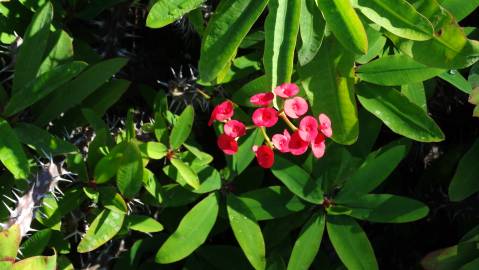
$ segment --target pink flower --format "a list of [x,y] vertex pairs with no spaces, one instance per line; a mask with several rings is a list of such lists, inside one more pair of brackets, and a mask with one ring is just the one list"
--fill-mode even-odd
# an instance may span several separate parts
[[279,86],[274,89],[274,93],[279,96],[283,98],[287,98],[292,97],[298,94],[299,92],[299,88],[296,84],[292,83],[285,83]]
[[319,133],[318,133],[315,139],[311,142],[311,146],[313,154],[318,159],[324,156],[326,146],[325,143],[325,138],[323,134]]
[[288,145],[290,153],[296,156],[304,154],[308,148],[309,143],[301,139],[300,134],[299,136],[299,131],[295,131],[292,135]]
[[252,118],[254,124],[259,127],[271,127],[275,125],[277,123],[278,119],[278,114],[276,110],[272,108],[259,108],[254,111]]
[[320,126],[319,128],[322,133],[327,137],[331,137],[333,132],[332,131],[331,123],[330,119],[327,115],[323,114],[321,114],[319,116],[319,120]]
[[299,135],[301,139],[307,142],[309,142],[315,139],[318,133],[318,123],[316,119],[314,117],[310,116],[305,116],[301,121],[299,127]]
[[224,128],[224,133],[229,136],[235,138],[242,136],[244,136],[246,133],[246,129],[245,125],[241,122],[236,120],[230,120],[224,125],[223,130]]
[[261,93],[254,95],[250,98],[250,102],[255,105],[262,106],[267,106],[271,103],[274,98],[274,94],[270,92],[265,92],[267,93]]
[[254,145],[253,150],[255,153],[258,164],[262,167],[266,169],[268,169],[272,167],[274,163],[274,155],[273,150],[269,147],[265,145],[261,145],[263,146],[255,146]]
[[284,134],[277,134],[273,135],[272,140],[273,144],[280,152],[285,153],[289,152],[289,142],[291,137],[288,131],[285,129],[283,133]]
[[296,119],[300,117],[305,114],[308,110],[308,105],[305,99],[301,97],[295,97],[285,101],[284,106],[284,111],[286,115],[294,119]]
[[234,138],[225,134],[220,134],[217,140],[217,144],[220,149],[227,155],[231,155],[235,154],[238,150],[238,144]]
[[214,121],[215,120],[220,121],[224,121],[231,118],[233,116],[234,112],[234,107],[232,102],[230,101],[226,101],[216,106],[212,112],[208,125],[211,126]]

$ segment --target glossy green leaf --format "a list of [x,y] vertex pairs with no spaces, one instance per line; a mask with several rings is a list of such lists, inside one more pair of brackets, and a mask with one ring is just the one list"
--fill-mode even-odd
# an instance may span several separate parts
[[94,168],[94,179],[97,184],[101,184],[106,182],[116,175],[122,159],[124,157],[123,153],[127,143],[120,143],[113,148],[107,155],[101,158]]
[[[81,188],[73,188],[63,192],[65,195],[60,198],[57,204],[58,208],[53,205],[54,209],[50,209],[45,205],[43,208],[49,216],[45,219],[37,218],[42,221],[40,222],[48,227],[52,227],[59,223],[63,217],[71,212],[75,209],[78,209],[86,198],[84,193]],[[49,198],[53,201],[54,199]],[[53,210],[50,212],[48,211]]]
[[117,191],[113,186],[103,186],[94,190],[99,192],[99,201],[105,208],[115,212],[124,213],[122,214],[127,214],[128,210],[127,204],[123,198]]
[[121,213],[105,209],[94,219],[86,233],[80,242],[77,248],[79,253],[84,253],[92,251],[96,249],[110,240],[119,232],[123,224],[124,219],[125,215]]
[[39,269],[46,270],[56,270],[57,268],[57,258],[56,253],[55,255],[49,256],[37,256],[28,258],[15,263],[12,268],[11,270],[35,270]]
[[20,245],[21,240],[20,229],[20,225],[12,225],[8,230],[4,230],[0,232],[0,267],[10,267],[15,261],[17,254],[18,248]]
[[13,93],[18,91],[35,79],[43,59],[44,52],[47,46],[48,38],[50,34],[50,26],[53,16],[53,6],[48,1],[41,9],[37,11],[33,17],[31,22],[24,35],[22,44],[19,49],[16,59],[15,71],[13,81]]
[[459,0],[439,0],[441,6],[445,8],[452,13],[452,14],[456,19],[458,22],[465,18],[466,17],[479,7],[479,0],[471,0],[467,1]]
[[219,208],[217,194],[211,194],[193,207],[183,218],[175,231],[163,244],[156,254],[155,260],[157,263],[166,264],[178,261],[188,256],[206,241],[207,237],[216,221]]
[[123,149],[121,162],[120,162],[116,176],[116,180],[117,186],[119,190],[125,197],[130,198],[134,197],[138,192],[142,186],[143,178],[143,164],[141,154],[139,150],[137,145],[133,142],[128,142]]
[[240,141],[238,152],[232,157],[233,163],[233,168],[239,176],[248,166],[253,160],[255,158],[255,154],[251,150],[254,145],[260,145],[263,143],[264,139],[259,129],[255,129],[255,130],[245,137],[245,138],[242,142]]
[[312,60],[316,55],[318,53],[322,43],[325,32],[326,23],[321,12],[318,7],[315,0],[302,0],[301,5],[300,28],[301,46],[298,52],[298,60],[300,64],[304,66]]
[[275,156],[275,162],[271,170],[274,176],[276,176],[279,180],[285,184],[288,189],[296,195],[305,200],[312,203],[317,204],[321,204],[323,201],[323,192],[321,188],[321,182],[315,179],[312,179],[309,173],[308,173],[303,169],[299,166],[288,160],[280,156]]
[[426,90],[423,83],[419,82],[420,83],[412,83],[405,85],[401,86],[401,93],[405,96],[412,102],[420,107],[426,112],[428,112]]
[[252,26],[264,10],[268,0],[224,0],[220,2],[208,24],[203,36],[199,65],[200,79],[205,82],[213,81],[220,73],[224,69],[228,66],[234,57],[239,46]]
[[31,147],[37,151],[40,155],[44,155],[44,153],[55,156],[55,155],[71,153],[78,152],[78,148],[74,145],[55,136],[51,134],[47,131],[34,125],[26,123],[20,123],[13,129],[21,142]]
[[27,179],[29,175],[29,166],[28,161],[26,155],[18,138],[14,131],[6,120],[0,118],[0,160],[3,164],[13,175],[17,179]]
[[206,0],[159,0],[152,6],[148,14],[146,21],[146,26],[152,28],[160,28],[169,24],[179,19],[187,13],[195,9],[200,7]]
[[444,140],[445,136],[439,127],[429,115],[422,109],[418,106],[410,101],[399,92],[394,89],[386,87],[380,87],[368,84],[361,84],[358,88],[357,94],[360,102],[367,110],[383,121],[383,123],[396,133],[420,142],[436,142]]
[[439,250],[430,253],[425,256],[421,261],[421,266],[425,269],[440,270],[444,270],[459,269],[463,266],[479,257],[479,250],[477,247],[477,243],[473,242],[469,242],[465,243],[461,243],[457,245]]
[[151,171],[146,168],[144,168],[143,175],[143,180],[144,186],[147,192],[153,197],[155,202],[159,204],[163,202],[164,191],[161,185],[156,177]]
[[353,2],[360,11],[369,19],[397,36],[412,40],[418,40],[418,41],[431,39],[433,35],[433,25],[423,16],[409,3],[405,0],[354,0]]
[[169,142],[170,140],[170,147],[173,149],[178,149],[186,140],[189,136],[191,132],[195,115],[193,106],[190,105],[186,107],[178,118],[171,132]]
[[330,117],[333,129],[333,140],[338,143],[343,144],[353,144],[357,139],[359,133],[356,102],[354,95],[354,55],[346,50],[331,36],[324,40],[319,52],[313,60],[305,66],[299,69],[299,74],[302,80],[302,85],[309,101],[314,115],[325,113]]
[[265,22],[265,35],[264,56],[263,61],[267,79],[270,89],[274,89],[278,85],[283,83],[290,82],[293,71],[294,56],[299,26],[301,6],[301,0],[269,0],[268,7],[268,15]]
[[329,238],[337,254],[347,269],[362,270],[375,270],[379,269],[373,249],[365,233],[356,221],[350,217],[344,216],[328,216],[327,223],[327,229]]
[[68,33],[62,30],[57,30],[50,35],[49,44],[49,51],[42,63],[39,69],[37,76],[42,75],[42,74],[51,70],[57,66],[64,64],[71,60],[73,57],[73,40],[68,34]]
[[205,152],[203,152],[198,148],[192,145],[187,144],[183,144],[187,150],[193,154],[196,158],[195,162],[196,161],[198,165],[206,165],[212,162],[213,160],[213,156]]
[[163,227],[159,222],[152,218],[147,216],[137,215],[129,215],[126,219],[126,223],[129,229],[138,231],[148,233],[158,232],[163,230]]
[[440,78],[448,82],[460,90],[467,94],[470,94],[472,90],[472,87],[470,83],[463,77],[459,71],[455,70],[450,70],[439,75]]
[[330,30],[331,30],[337,39],[342,45],[345,48],[356,54],[365,54],[368,50],[368,45],[367,34],[361,21],[353,8],[350,1],[324,0],[317,0],[318,5],[322,12]]
[[479,166],[477,166],[477,160],[479,156],[479,138],[471,147],[461,159],[451,182],[448,190],[450,201],[461,201],[475,193],[479,190]]
[[263,75],[249,82],[244,85],[239,89],[234,92],[232,97],[232,101],[239,105],[249,107],[256,107],[250,101],[250,97],[257,93],[264,92],[269,88],[269,84],[267,80],[266,76]]
[[306,205],[286,188],[281,186],[270,186],[270,187],[258,189],[241,194],[238,198],[242,201],[251,212],[255,219],[256,220],[268,220],[286,216],[305,209]]
[[22,257],[25,258],[31,257],[40,254],[42,254],[44,250],[48,245],[52,235],[52,230],[50,229],[44,229],[37,232],[36,232],[25,240],[21,245]]
[[227,196],[227,208],[230,224],[236,239],[238,242],[244,253],[253,267],[258,270],[262,270],[266,268],[265,249],[265,244],[261,230],[251,211],[247,206],[247,205],[234,195],[231,194]]
[[319,249],[321,243],[326,221],[326,216],[322,213],[315,213],[308,221],[303,227],[300,233],[298,238],[295,243],[289,260],[287,269],[292,270],[308,270],[313,262],[314,259]]
[[185,182],[195,189],[198,189],[200,186],[200,184],[198,176],[193,170],[193,169],[184,162],[182,160],[175,158],[171,158],[173,159],[170,159],[171,164],[178,170],[178,172],[181,176]]
[[435,68],[431,68],[417,62],[408,56],[406,55],[388,55],[380,58],[364,65],[360,66],[357,72],[357,76],[362,80],[368,82],[380,85],[393,86],[397,86],[412,83],[421,82],[446,72],[444,69]]
[[141,145],[140,143],[139,148],[142,154],[146,155],[148,158],[157,160],[165,157],[168,151],[168,149],[164,144],[157,142],[147,142],[142,144]]
[[380,31],[381,28],[375,24],[364,24],[367,36],[368,42],[368,52],[363,55],[356,55],[356,62],[360,64],[365,64],[369,62],[375,58],[383,52],[387,39]]

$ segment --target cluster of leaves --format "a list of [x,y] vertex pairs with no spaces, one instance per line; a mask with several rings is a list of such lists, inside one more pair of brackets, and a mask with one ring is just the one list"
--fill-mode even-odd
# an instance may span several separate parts
[[[0,193],[9,197],[14,189],[26,194],[37,172],[34,158],[63,157],[67,169],[76,175],[73,182],[59,184],[60,195],[45,193],[40,205],[35,205],[33,228],[39,230],[22,242],[6,208],[0,208],[0,220],[6,224],[0,235],[0,256],[7,257],[5,269],[24,269],[37,262],[36,269],[74,269],[95,265],[117,269],[164,268],[207,269],[379,269],[373,246],[361,225],[365,222],[382,223],[404,223],[416,221],[428,215],[428,205],[411,198],[381,192],[381,186],[407,155],[413,141],[426,143],[444,141],[445,135],[428,113],[427,99],[434,90],[431,82],[443,80],[469,95],[471,103],[477,104],[479,44],[476,29],[459,27],[458,22],[479,7],[479,1],[441,0],[220,0],[212,16],[205,16],[210,2],[202,0],[160,0],[151,2],[145,24],[152,28],[161,28],[186,16],[202,40],[198,69],[198,93],[212,104],[223,102],[223,98],[212,95],[219,88],[228,89],[224,95],[237,105],[235,117],[248,125],[253,108],[249,98],[255,94],[272,91],[278,84],[294,82],[301,87],[299,95],[307,99],[314,116],[324,112],[330,117],[334,132],[325,157],[318,161],[312,154],[296,158],[279,154],[269,171],[254,164],[253,146],[262,144],[265,138],[259,128],[238,139],[239,148],[234,156],[212,155],[203,150],[211,148],[200,140],[200,134],[210,132],[193,105],[187,105],[180,114],[173,113],[168,106],[182,96],[149,89],[142,93],[151,108],[141,108],[141,113],[151,112],[151,121],[145,124],[134,110],[129,110],[120,127],[104,122],[104,115],[126,92],[131,83],[116,75],[128,63],[125,58],[102,59],[83,36],[69,27],[71,19],[90,20],[109,8],[126,1],[21,1],[0,2],[0,42],[9,46],[10,69],[2,69],[0,89],[0,160],[5,168],[0,177]],[[426,269],[475,269],[479,263],[478,231],[476,227],[456,246],[430,254],[421,262]],[[477,161],[479,146],[477,141],[462,158],[450,185],[449,196],[452,201],[462,200],[479,191]],[[382,128],[397,135],[390,143],[376,142]],[[54,256],[36,258],[49,250],[54,249]],[[15,262],[19,243],[23,260]],[[64,130],[75,131],[61,139]],[[216,133],[221,134],[220,125],[215,124]],[[326,229],[327,241],[322,241]]]

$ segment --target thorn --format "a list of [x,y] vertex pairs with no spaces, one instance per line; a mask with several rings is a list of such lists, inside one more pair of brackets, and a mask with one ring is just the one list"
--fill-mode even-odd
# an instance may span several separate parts
[[6,203],[2,201],[2,202],[9,212],[11,214],[15,211],[11,209]]
[[14,203],[16,203],[16,201],[4,194],[3,197],[4,197]]
[[58,177],[58,181],[62,181],[72,183],[73,181],[69,179],[61,178],[63,177]]
[[30,227],[29,231],[37,232],[38,230],[31,228]]
[[57,195],[53,192],[51,192],[52,195],[55,200],[58,201],[58,199]]
[[21,195],[23,192],[23,191],[17,188],[14,188],[12,189],[20,193]]
[[17,252],[23,257],[24,256],[21,250],[21,248],[19,248]]
[[53,211],[54,208],[46,202],[44,201],[43,200],[43,204],[50,209],[52,209]]
[[56,190],[63,196],[64,196],[64,194],[58,186],[57,185],[53,188]]
[[138,199],[134,198],[136,199],[133,199],[133,201],[138,203],[142,205],[144,205],[144,203],[143,203]]
[[21,199],[20,198],[17,193],[14,193],[16,192],[12,190],[12,194],[14,195],[17,200]]

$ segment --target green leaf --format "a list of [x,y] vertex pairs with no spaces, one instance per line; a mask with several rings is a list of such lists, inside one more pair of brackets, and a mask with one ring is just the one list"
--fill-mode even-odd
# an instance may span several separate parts
[[428,215],[429,209],[426,205],[418,201],[404,197],[387,194],[369,194],[359,197],[351,197],[342,203],[352,210],[348,215],[358,219],[374,222],[387,223],[403,223],[415,221]]
[[157,160],[162,158],[166,156],[168,149],[164,144],[157,142],[147,142],[139,145],[139,150],[140,148],[141,153],[148,157],[148,158]]
[[318,5],[328,25],[328,27],[336,37],[343,47],[357,54],[365,54],[368,50],[368,41],[366,32],[362,23],[352,6],[350,1],[322,0],[317,0]]
[[27,179],[29,175],[29,166],[28,161],[26,155],[18,138],[14,131],[6,120],[0,118],[0,160],[3,164],[13,175],[17,179]]
[[54,156],[57,155],[70,153],[79,152],[78,148],[74,145],[55,136],[51,134],[44,129],[37,127],[37,126],[25,123],[20,123],[13,129],[21,142],[30,146],[37,151],[40,155],[44,155],[44,153]]
[[6,267],[6,269],[10,269],[15,260],[20,243],[21,242],[20,227],[19,225],[12,225],[8,230],[4,230],[0,232],[0,267]]
[[418,82],[420,83],[413,83],[401,86],[401,93],[405,96],[412,102],[422,108],[426,113],[428,112],[427,103],[426,91],[423,82]]
[[143,178],[144,186],[146,190],[153,198],[156,203],[161,204],[163,201],[164,191],[161,185],[155,175],[149,170],[145,168],[144,169],[143,174]]
[[269,11],[265,22],[265,26],[264,65],[267,80],[271,90],[281,83],[291,82],[291,78],[293,71],[294,56],[299,26],[301,6],[301,0],[269,0],[268,7]]
[[362,270],[377,270],[378,266],[373,249],[366,235],[360,226],[351,217],[343,216],[328,216],[327,223],[327,229],[329,238],[337,254],[347,269]]
[[312,203],[317,204],[321,204],[323,201],[323,193],[320,181],[311,178],[310,174],[308,173],[299,166],[284,158],[280,156],[277,156],[274,164],[271,170],[274,176],[276,176],[279,180],[285,184],[288,189],[296,195],[305,200]]
[[367,34],[368,44],[368,52],[364,55],[356,55],[356,62],[360,64],[366,64],[379,55],[382,54],[384,48],[387,40],[380,31],[381,28],[375,24],[364,24],[365,29]]
[[57,66],[64,64],[71,60],[73,57],[73,40],[68,34],[68,33],[62,30],[58,30],[53,32],[49,40],[49,47],[52,48],[47,48],[48,54],[42,63],[39,69],[37,76],[41,75],[51,70]]
[[326,23],[321,12],[318,7],[315,0],[302,0],[301,5],[300,28],[301,46],[298,52],[298,59],[299,63],[303,66],[310,62],[316,55],[318,53],[322,43],[325,32]]
[[354,0],[353,2],[362,13],[369,19],[397,36],[412,40],[417,40],[419,41],[431,39],[433,34],[433,25],[423,16],[409,3],[405,0]]
[[160,28],[180,19],[187,13],[191,11],[200,7],[206,0],[159,0],[152,6],[148,14],[146,21],[146,26],[152,28]]
[[396,133],[420,142],[438,142],[444,140],[444,135],[439,127],[429,115],[421,108],[407,99],[406,97],[396,90],[388,87],[380,87],[368,84],[362,84],[358,86],[357,94],[359,100],[366,110],[367,110],[383,121],[383,123]]
[[313,60],[305,66],[299,69],[299,74],[302,80],[302,85],[310,102],[312,111],[315,116],[325,112],[331,119],[333,130],[333,140],[338,143],[343,144],[353,144],[357,139],[359,133],[356,102],[354,95],[354,72],[353,68],[354,64],[354,55],[345,50],[331,35],[324,40],[319,52]]
[[125,214],[105,209],[94,219],[89,228],[77,247],[77,251],[80,253],[84,253],[92,251],[96,249],[110,240],[119,232],[123,224]]
[[287,269],[292,270],[308,270],[313,262],[316,255],[319,250],[325,226],[326,216],[322,213],[315,213],[308,221],[303,227],[300,233],[298,238],[295,243],[289,260]]
[[458,22],[465,18],[466,17],[479,7],[479,0],[471,0],[467,1],[459,0],[441,0],[439,1],[441,5],[441,6],[445,8],[452,13],[452,14]]
[[113,148],[106,156],[102,157],[99,161],[95,166],[94,171],[94,178],[96,183],[101,184],[106,182],[116,175],[119,167],[124,156],[123,153],[127,143],[120,143]]
[[250,97],[255,94],[266,91],[264,90],[270,88],[265,75],[263,75],[245,84],[239,89],[234,92],[232,97],[232,101],[239,105],[249,107],[256,107],[250,101]]
[[412,83],[421,82],[441,74],[445,71],[444,69],[434,68],[427,67],[427,66],[417,62],[408,56],[406,55],[387,55],[364,65],[360,66],[357,72],[357,76],[362,80],[368,82],[380,85],[393,86],[397,86]]
[[158,232],[163,230],[163,226],[157,221],[154,219],[147,216],[137,215],[129,215],[131,216],[127,216],[126,221],[128,228],[134,230],[142,232],[149,233]]
[[448,190],[450,201],[461,201],[475,193],[479,190],[479,166],[477,166],[477,162],[479,155],[479,138],[471,147],[461,159],[451,182]]
[[32,19],[31,23],[28,27],[24,35],[22,45],[20,46],[18,54],[16,58],[15,73],[14,73],[12,93],[14,93],[18,91],[35,79],[43,59],[44,53],[47,46],[48,38],[50,34],[50,26],[53,16],[53,6],[48,1],[41,9],[36,12]]
[[57,268],[57,263],[56,265],[57,258],[56,253],[55,255],[49,256],[37,256],[28,258],[15,263],[11,269],[12,270],[34,270],[38,269],[47,270],[56,270]]
[[440,78],[448,82],[454,86],[458,89],[467,94],[470,94],[472,90],[472,86],[471,85],[461,74],[458,70],[450,70],[439,75]]
[[236,54],[238,48],[250,29],[263,11],[268,1],[269,0],[222,0],[219,4],[208,24],[203,36],[199,65],[200,79],[205,82],[209,82],[215,79],[225,67],[227,67]]
[[35,255],[42,254],[44,250],[48,245],[52,235],[52,230],[50,229],[44,229],[37,232],[36,232],[22,243],[21,249],[22,251],[22,257],[25,258],[31,257]]
[[238,198],[231,194],[227,196],[227,208],[230,224],[236,239],[252,266],[257,270],[266,268],[265,249],[265,244],[261,230],[250,209]]
[[205,242],[217,218],[219,206],[218,203],[218,196],[216,193],[212,193],[191,209],[182,219],[177,229],[163,244],[156,254],[155,260],[157,263],[166,264],[178,261],[188,256]]
[[205,152],[203,152],[198,148],[192,145],[184,144],[183,144],[187,150],[193,154],[197,159],[195,161],[200,165],[206,165],[212,162],[213,160],[213,156]]
[[341,203],[351,198],[355,198],[362,195],[369,193],[382,183],[394,170],[409,151],[410,143],[406,140],[398,140],[387,145],[368,155],[365,161],[347,181],[334,200]]
[[115,212],[126,214],[127,214],[128,210],[128,208],[125,201],[121,195],[117,193],[117,189],[112,186],[103,186],[93,191],[99,192],[99,200],[100,202],[105,208]]
[[193,106],[190,105],[186,107],[178,118],[171,132],[169,140],[170,142],[170,147],[173,149],[177,149],[186,141],[190,134],[192,129],[194,119],[194,115],[195,115]]
[[461,270],[475,270],[479,268],[479,258],[478,258],[476,259],[475,259],[467,263],[460,268],[458,269]]
[[200,186],[200,183],[198,177],[198,175],[185,163],[181,160],[176,158],[171,158],[173,159],[170,159],[171,164],[176,168],[183,179],[187,183],[192,187],[197,190]]
[[[73,188],[66,191],[64,191],[65,196],[60,199],[57,204],[58,207],[53,206],[54,209],[51,209],[44,204],[42,212],[43,211],[49,216],[46,218],[41,217],[37,218],[41,223],[48,227],[52,227],[57,225],[61,220],[64,216],[71,212],[75,209],[78,209],[82,203],[86,198],[86,197],[82,189],[77,188]],[[51,202],[55,199],[50,198]]]
[[122,158],[118,168],[116,180],[118,189],[125,197],[130,198],[134,197],[138,192],[142,186],[143,178],[143,164],[141,154],[139,150],[137,145],[133,142],[127,142],[122,152],[123,157]]
[[287,188],[280,186],[272,186],[259,189],[244,193],[237,197],[249,209],[256,220],[268,220],[283,217],[292,214],[292,213],[301,211],[305,209],[306,205],[289,191]]
[[254,145],[260,145],[263,143],[264,139],[259,129],[255,129],[255,130],[245,137],[244,141],[241,142],[239,146],[238,151],[232,158],[233,162],[233,167],[237,175],[241,174],[248,166],[253,160],[255,156],[254,152],[251,150]]
[[432,252],[428,254],[423,258],[421,262],[421,266],[425,269],[440,270],[445,270],[458,269],[468,263],[474,260],[479,257],[479,250],[476,242],[469,242],[465,243],[461,243],[457,245],[439,250]]

